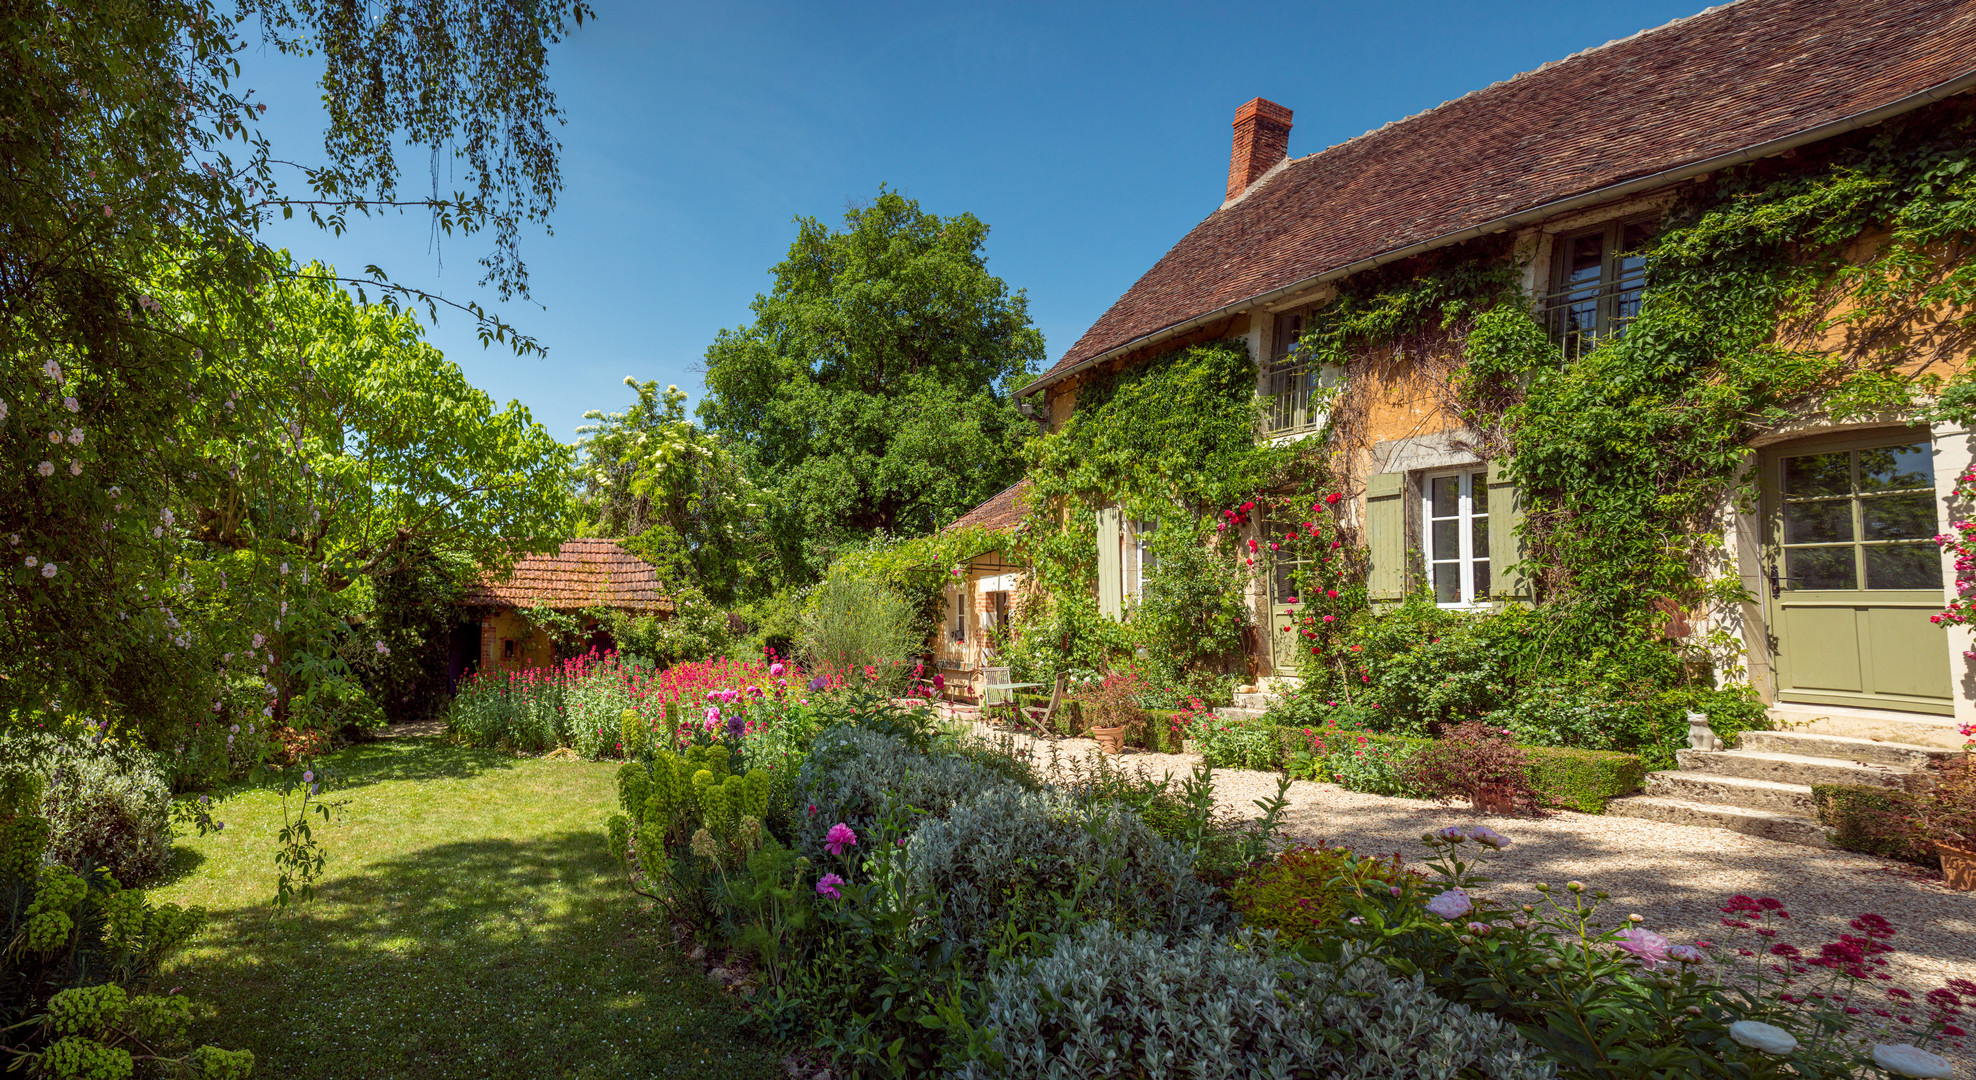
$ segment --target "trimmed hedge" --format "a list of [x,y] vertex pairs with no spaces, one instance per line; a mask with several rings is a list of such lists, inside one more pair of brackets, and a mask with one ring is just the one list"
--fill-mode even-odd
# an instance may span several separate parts
[[1912,792],[1871,785],[1821,784],[1811,786],[1818,822],[1828,830],[1827,838],[1841,849],[1934,866],[1940,861],[1931,849],[1922,845],[1897,822],[1888,822],[1887,815],[1906,817],[1919,809],[1919,798]]
[[[1647,771],[1641,757],[1629,753],[1561,747],[1521,745],[1528,761],[1531,786],[1547,803],[1591,814],[1603,814],[1607,802],[1640,789]],[[1308,751],[1308,738],[1303,727],[1279,727],[1280,767],[1295,753]],[[1378,744],[1391,748],[1413,747],[1433,741],[1422,737],[1366,732],[1359,732]]]

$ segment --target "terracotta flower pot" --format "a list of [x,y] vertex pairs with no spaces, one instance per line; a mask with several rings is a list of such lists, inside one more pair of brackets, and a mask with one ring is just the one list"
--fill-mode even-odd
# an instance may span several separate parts
[[1475,812],[1496,815],[1514,815],[1516,811],[1516,802],[1514,797],[1504,786],[1490,784],[1478,787],[1471,794],[1472,807]]
[[1130,725],[1119,725],[1108,727],[1092,727],[1091,732],[1101,751],[1114,754],[1122,753],[1126,735]]
[[1952,889],[1963,891],[1976,891],[1976,849],[1936,841],[1934,848],[1940,858],[1946,884]]

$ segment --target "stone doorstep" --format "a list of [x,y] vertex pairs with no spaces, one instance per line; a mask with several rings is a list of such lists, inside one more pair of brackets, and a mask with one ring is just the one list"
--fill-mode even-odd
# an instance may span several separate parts
[[1733,806],[1769,811],[1812,819],[1816,813],[1810,786],[1742,777],[1671,771],[1649,773],[1645,785],[1645,795],[1694,803]]
[[1739,736],[1738,749],[1757,752],[1819,757],[1905,768],[1923,768],[1933,761],[1944,761],[1959,755],[1959,751],[1937,746],[1912,744],[1799,730],[1780,731],[1747,731]]
[[1218,707],[1213,710],[1213,715],[1219,719],[1245,721],[1258,719],[1264,715],[1265,709],[1241,707]]
[[1264,693],[1255,693],[1239,692],[1232,695],[1235,706],[1244,709],[1260,711],[1267,710],[1277,699],[1275,695]]
[[1747,807],[1717,805],[1651,795],[1642,795],[1613,800],[1607,806],[1607,814],[1693,826],[1720,828],[1769,839],[1828,849],[1833,847],[1821,827],[1814,821],[1797,815]]
[[1834,758],[1741,750],[1727,751],[1708,751],[1683,749],[1676,752],[1681,771],[1687,772],[1765,780],[1808,786],[1818,784],[1862,784],[1901,788],[1907,771],[1884,765],[1855,763]]
[[1959,732],[1959,723],[1952,717],[1873,710],[1823,709],[1815,706],[1786,705],[1771,707],[1769,714],[1782,730],[1793,733],[1817,734],[1956,751],[1960,751],[1967,739]]

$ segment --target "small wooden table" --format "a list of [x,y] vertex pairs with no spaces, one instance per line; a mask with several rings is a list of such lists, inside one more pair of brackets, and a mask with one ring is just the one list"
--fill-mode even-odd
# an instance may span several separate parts
[[996,691],[1003,691],[1007,693],[1006,703],[1008,706],[1009,720],[1012,724],[1020,725],[1021,717],[1017,706],[1016,691],[1042,687],[1048,684],[1036,682],[984,683],[983,692],[984,715],[1000,702],[990,702],[990,693]]

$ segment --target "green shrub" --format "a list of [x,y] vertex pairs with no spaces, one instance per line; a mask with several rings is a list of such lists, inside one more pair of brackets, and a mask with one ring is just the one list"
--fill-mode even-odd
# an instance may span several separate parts
[[1066,918],[1104,918],[1126,929],[1176,933],[1195,926],[1225,924],[1230,918],[1209,887],[1195,876],[1191,850],[1156,835],[1138,815],[1116,806],[1083,804],[1052,793],[1034,793],[1003,784],[955,807],[946,819],[928,822],[914,831],[907,842],[904,874],[912,892],[940,896],[938,915],[942,937],[978,959],[986,958],[1010,927],[1038,933],[1062,933]]
[[889,671],[899,666],[921,642],[914,634],[914,611],[904,596],[877,582],[847,574],[829,577],[811,593],[803,620],[803,647],[811,670],[842,673],[872,666]]
[[1207,763],[1213,766],[1264,770],[1278,768],[1282,761],[1280,742],[1275,728],[1258,719],[1223,719],[1210,714],[1202,714],[1196,718],[1186,731]]
[[[1355,791],[1392,796],[1431,797],[1435,794],[1408,784],[1404,767],[1415,749],[1433,741],[1417,737],[1350,730],[1277,728],[1280,751],[1287,764]],[[1603,813],[1607,801],[1638,791],[1648,770],[1640,755],[1619,752],[1521,745],[1530,785],[1544,803],[1594,814]],[[1314,754],[1311,741],[1322,733],[1327,741],[1324,754]]]
[[1639,790],[1647,771],[1646,763],[1636,754],[1565,747],[1525,746],[1524,750],[1531,787],[1549,804],[1567,807],[1589,814],[1602,814],[1608,801]]
[[1872,785],[1822,784],[1811,787],[1818,822],[1827,828],[1827,838],[1841,849],[1932,865],[1939,861],[1931,846],[1925,844],[1911,825],[1925,798],[1906,791]]
[[1244,930],[1231,941],[1207,933],[1169,940],[1157,934],[1125,934],[1099,923],[1059,942],[1050,955],[1034,963],[1009,965],[989,978],[985,1052],[954,1074],[962,1080],[1081,1080],[1088,1077],[1165,1076],[1483,1077],[1492,1080],[1549,1080],[1556,1071],[1510,1027],[1490,1016],[1439,999],[1418,980],[1395,980],[1375,963],[1349,961],[1341,967],[1305,962],[1275,951],[1267,940]]
[[996,787],[1014,784],[1006,775],[983,763],[962,757],[927,753],[912,749],[903,740],[848,724],[832,728],[817,738],[797,780],[795,800],[799,850],[814,860],[820,857],[825,832],[840,821],[862,834],[882,815],[889,798],[934,818],[946,816],[955,805]]
[[0,770],[31,773],[43,781],[39,812],[52,825],[49,853],[56,861],[86,873],[100,867],[118,879],[138,886],[161,876],[169,860],[171,844],[171,792],[155,755],[135,748],[48,734],[0,737]]
[[1396,855],[1391,861],[1375,857],[1363,858],[1346,848],[1297,844],[1280,852],[1274,860],[1253,868],[1229,889],[1229,899],[1247,926],[1276,933],[1279,940],[1293,943],[1328,929],[1348,913],[1345,896],[1363,896],[1369,888],[1385,891],[1420,878],[1419,873],[1401,868]]

